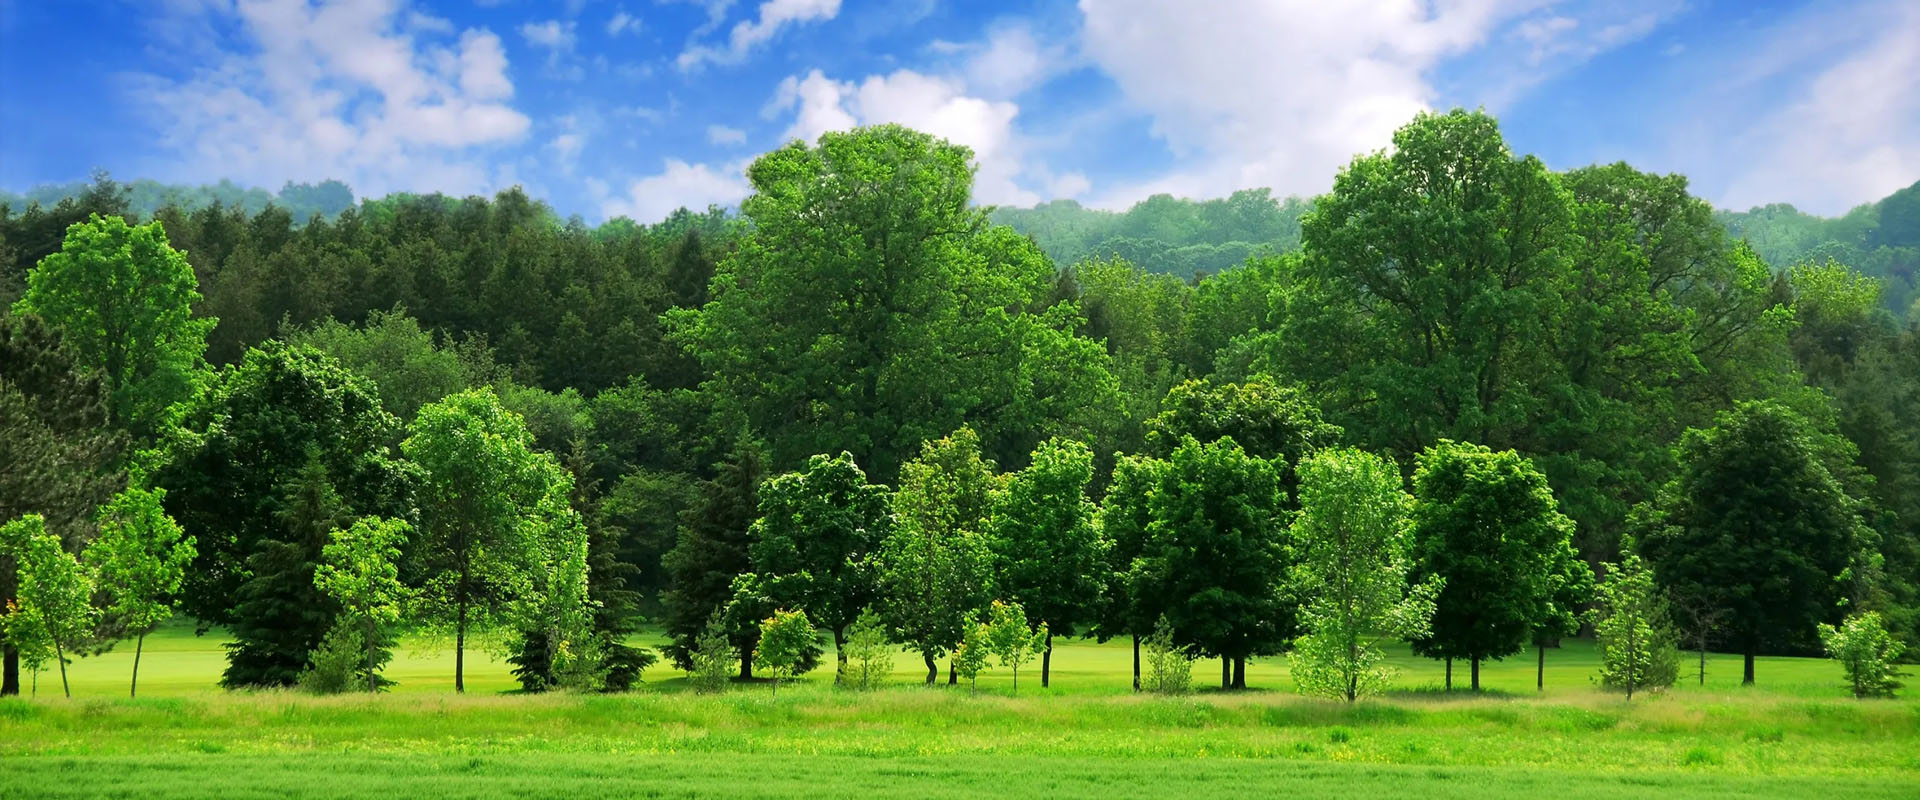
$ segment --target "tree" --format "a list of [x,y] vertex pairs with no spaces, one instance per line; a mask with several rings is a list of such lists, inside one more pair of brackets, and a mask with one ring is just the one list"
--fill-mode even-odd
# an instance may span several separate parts
[[1145,643],[1148,651],[1146,679],[1142,687],[1147,691],[1159,694],[1183,694],[1189,690],[1191,682],[1192,659],[1175,641],[1172,629],[1162,617]]
[[1725,627],[1728,642],[1745,655],[1743,683],[1753,683],[1755,656],[1761,652],[1803,649],[1816,624],[1836,619],[1844,587],[1837,580],[1852,562],[1859,523],[1852,502],[1822,462],[1805,420],[1777,402],[1745,402],[1720,416],[1714,428],[1689,431],[1679,445],[1680,473],[1662,492],[1660,510],[1642,544],[1642,553],[1668,591],[1711,600],[1712,606],[1732,611]]
[[[36,317],[0,313],[0,520],[12,520],[30,513],[41,514],[49,528],[75,544],[90,530],[92,513],[125,483],[122,457],[126,436],[111,426],[106,397],[98,379],[80,368],[57,336]],[[17,643],[1,634],[0,696],[20,694],[20,649]],[[16,566],[11,555],[0,554],[0,609],[16,598]]]
[[235,685],[291,685],[333,623],[333,604],[313,584],[313,574],[331,531],[363,516],[401,517],[410,515],[417,468],[398,456],[392,444],[400,434],[397,421],[382,410],[374,388],[315,350],[269,342],[218,374],[210,387],[183,408],[178,433],[163,443],[161,463],[151,474],[152,485],[167,490],[162,504],[169,515],[195,536],[196,556],[183,581],[180,607],[204,623],[225,626],[249,647],[231,652],[259,658],[243,669],[230,662],[227,677]]
[[984,622],[969,626],[962,641],[954,647],[952,663],[955,675],[968,681],[970,691],[977,692],[977,678],[988,666],[992,653],[990,641],[991,628]]
[[[535,450],[522,418],[504,408],[490,388],[462,392],[423,407],[401,449],[424,471],[420,483],[422,534],[416,544],[428,571],[423,593],[430,616],[454,628],[456,653],[455,690],[464,692],[464,651],[469,629],[528,619],[527,603],[542,593],[571,582],[573,569],[565,566],[577,553],[584,573],[584,536],[575,537],[578,522],[566,505],[572,479],[550,454]],[[555,604],[549,610],[562,611],[566,600],[551,598]]]
[[99,533],[83,552],[83,558],[96,576],[99,588],[111,600],[105,614],[118,621],[120,629],[135,634],[136,642],[129,696],[136,696],[140,659],[146,635],[174,614],[173,603],[183,581],[185,571],[195,556],[194,538],[187,535],[162,508],[165,490],[130,488],[115,496],[101,511]]
[[1559,513],[1545,478],[1529,460],[1512,451],[1496,452],[1484,446],[1443,440],[1419,455],[1414,478],[1415,581],[1442,579],[1430,633],[1412,641],[1415,655],[1447,659],[1450,690],[1452,659],[1468,659],[1472,666],[1472,690],[1479,691],[1479,662],[1519,653],[1550,609],[1552,561],[1571,535],[1572,523]]
[[728,629],[720,612],[716,612],[710,616],[708,625],[698,635],[689,651],[689,679],[699,693],[717,693],[724,690],[737,655],[729,639]]
[[68,229],[61,251],[45,257],[27,276],[28,291],[14,306],[14,314],[37,314],[62,336],[80,363],[99,374],[108,394],[114,423],[142,437],[155,434],[167,409],[189,397],[203,380],[206,339],[216,320],[195,318],[191,308],[201,300],[194,272],[183,254],[169,246],[164,229],[157,223],[129,227],[122,218],[95,216]]
[[73,556],[63,548],[58,537],[46,530],[44,517],[28,515],[0,526],[0,545],[16,560],[18,573],[17,597],[2,620],[10,641],[44,643],[50,646],[61,673],[64,695],[71,697],[66,671],[66,653],[91,632],[97,613],[89,601],[94,587],[87,573]]
[[341,609],[340,625],[350,626],[358,631],[364,650],[364,668],[367,690],[370,694],[378,689],[376,660],[380,643],[388,638],[390,626],[398,622],[407,593],[400,580],[398,563],[412,528],[405,521],[376,518],[361,518],[347,528],[335,530],[323,550],[323,562],[316,571],[315,582]]
[[1885,628],[1878,613],[1870,611],[1849,615],[1840,627],[1824,624],[1818,625],[1818,633],[1829,656],[1842,665],[1854,696],[1860,698],[1880,696],[1891,697],[1901,684],[1894,679],[1903,675],[1895,666],[1906,649],[1905,644],[1892,637]]
[[1414,500],[1401,488],[1401,476],[1391,461],[1358,449],[1326,449],[1303,460],[1299,468],[1301,508],[1292,525],[1292,541],[1300,553],[1289,577],[1301,599],[1300,634],[1289,659],[1291,673],[1301,693],[1337,697],[1350,702],[1383,690],[1395,672],[1385,664],[1380,641],[1417,639],[1427,634],[1444,578],[1434,576],[1410,587],[1406,578],[1413,567],[1410,515]]
[[1548,587],[1533,633],[1533,640],[1538,656],[1536,668],[1536,691],[1544,690],[1545,651],[1548,645],[1558,646],[1560,637],[1575,635],[1580,629],[1581,608],[1593,600],[1595,578],[1592,570],[1580,556],[1570,535],[1554,547],[1547,573]]
[[1601,651],[1600,682],[1607,687],[1624,689],[1630,701],[1635,691],[1670,687],[1678,675],[1678,657],[1664,599],[1655,584],[1652,571],[1648,569],[1638,554],[1628,550],[1619,565],[1608,565],[1607,574],[1598,587],[1598,605],[1592,614],[1598,645]]
[[994,565],[987,530],[992,510],[1005,483],[991,462],[980,458],[978,437],[971,428],[963,427],[948,436],[923,444],[920,456],[902,466],[899,486],[892,496],[893,521],[876,557],[883,615],[894,638],[923,655],[928,685],[937,681],[936,660],[960,643],[990,599]]
[[1034,656],[1043,652],[1050,637],[1047,623],[1041,621],[1037,628],[1030,628],[1024,611],[1019,604],[996,600],[992,605],[986,625],[985,646],[995,657],[1001,666],[1009,668],[1012,673],[1014,694],[1018,692],[1018,673],[1021,665],[1030,662]]
[[1184,647],[1192,653],[1222,657],[1222,688],[1244,688],[1246,658],[1279,651],[1293,636],[1295,608],[1281,589],[1289,565],[1278,474],[1273,462],[1246,454],[1230,437],[1204,444],[1189,438],[1174,451],[1149,499],[1151,519],[1141,557],[1134,562],[1129,590],[1135,598],[1158,598],[1152,611],[1164,614]]
[[1300,389],[1279,384],[1269,376],[1257,375],[1236,383],[1222,383],[1209,380],[1190,380],[1173,387],[1163,400],[1161,412],[1147,422],[1149,448],[1163,458],[1190,436],[1203,444],[1230,437],[1254,457],[1273,459],[1288,468],[1315,449],[1331,445],[1343,433],[1339,427],[1325,422],[1320,412]]
[[770,440],[774,466],[791,470],[813,454],[849,451],[881,481],[888,481],[923,441],[972,422],[996,450],[1003,441],[1013,460],[1031,450],[1031,435],[1068,434],[1098,423],[1097,413],[1114,405],[1118,393],[1100,345],[1072,334],[1082,321],[1073,307],[1039,308],[1056,271],[1032,242],[1007,228],[990,226],[971,202],[971,151],[893,124],[823,134],[814,145],[795,141],[756,160],[746,174],[755,192],[740,205],[749,231],[716,268],[706,305],[667,314],[673,332],[712,374],[706,388]]
[[872,556],[886,536],[890,519],[887,487],[869,484],[850,454],[844,453],[837,457],[813,456],[802,471],[784,474],[768,480],[760,490],[760,518],[751,528],[750,556],[760,592],[777,607],[798,609],[830,631],[842,668],[845,662],[845,630],[877,592]]
[[1049,687],[1053,634],[1072,636],[1097,615],[1104,550],[1095,519],[1097,507],[1085,494],[1094,474],[1092,452],[1080,442],[1055,438],[1037,448],[1028,467],[1011,476],[993,511],[991,544],[995,555],[998,592],[1033,614],[1047,625],[1047,636],[1042,655],[1042,687]]
[[773,680],[773,693],[776,698],[781,678],[792,678],[808,650],[815,646],[818,635],[803,610],[779,610],[761,622],[759,640],[754,653],[755,664],[767,668]]
[[1103,640],[1123,633],[1131,636],[1133,647],[1133,685],[1137,692],[1141,687],[1141,635],[1156,629],[1163,598],[1150,592],[1143,594],[1133,592],[1132,578],[1135,562],[1145,553],[1152,517],[1151,494],[1162,478],[1167,462],[1139,456],[1120,456],[1116,461],[1111,481],[1099,512],[1098,525],[1106,557],[1103,568],[1100,615],[1095,631]]
[[847,662],[849,673],[841,683],[855,689],[875,689],[883,684],[892,671],[892,645],[887,636],[886,628],[877,614],[868,609],[862,611],[848,631],[846,648],[848,652]]
[[[736,442],[725,460],[716,466],[717,475],[699,486],[697,502],[682,515],[676,546],[662,558],[668,581],[661,598],[664,628],[673,641],[664,650],[683,670],[693,668],[699,640],[717,620],[729,619],[725,611],[733,599],[734,578],[753,569],[748,549],[750,530],[758,515],[759,489],[764,476],[764,455],[756,444],[743,440]],[[737,624],[728,631],[733,650],[740,654],[739,678],[752,678],[752,651],[759,632],[756,622]]]

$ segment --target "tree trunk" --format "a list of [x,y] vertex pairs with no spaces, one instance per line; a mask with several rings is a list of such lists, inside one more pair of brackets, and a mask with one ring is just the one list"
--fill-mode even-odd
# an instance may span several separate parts
[[20,694],[20,663],[18,650],[12,644],[7,644],[0,648],[0,696],[16,696]]
[[1221,682],[1221,689],[1226,690],[1231,688],[1231,659],[1223,654],[1221,657],[1221,667],[1222,671]]
[[56,652],[56,660],[59,666],[62,682],[63,694],[70,699],[71,695],[65,666],[64,653],[59,641],[58,637],[52,637],[52,641]]
[[136,697],[137,691],[137,682],[140,659],[144,641],[144,632],[138,635],[136,642],[136,651],[133,663],[132,676],[129,695],[130,699]]
[[927,670],[927,674],[925,680],[925,684],[929,686],[935,685],[937,678],[937,665],[933,655],[927,652],[923,652],[923,659]]
[[1471,660],[1471,688],[1473,692],[1479,692],[1481,688],[1480,683],[1480,659],[1476,657]]
[[1234,659],[1233,678],[1233,688],[1238,689],[1245,689],[1246,685],[1245,674],[1246,656],[1239,656]]
[[1706,660],[1706,650],[1703,644],[1698,653],[1698,684],[1704,687],[1704,680]]
[[752,661],[751,650],[740,650],[740,666],[738,676],[738,680],[743,681],[749,681],[754,678],[752,667]]
[[467,623],[467,602],[463,591],[458,603],[456,638],[456,693],[464,693],[464,645]]
[[957,686],[957,668],[950,656],[949,665],[948,685],[953,686]]
[[365,634],[366,640],[366,659],[365,666],[367,673],[368,690],[370,695],[376,693],[376,686],[374,668],[375,642],[373,625],[370,617]]
[[1132,640],[1133,662],[1133,690],[1137,692],[1141,690],[1141,669],[1140,646],[1140,639],[1137,633],[1131,635]]
[[1744,662],[1743,685],[1753,685],[1755,682],[1755,654],[1750,647],[1744,655]]
[[1452,657],[1445,658],[1445,683],[1444,681],[1445,690],[1451,692],[1452,664]]
[[1053,634],[1050,628],[1045,639],[1045,648],[1043,652],[1042,667],[1042,687],[1047,689],[1050,685],[1050,663],[1053,650]]
[[837,669],[834,680],[836,685],[843,685],[847,667],[847,655],[845,649],[845,627],[834,629],[833,636],[836,652]]
[[1537,644],[1538,655],[1538,659],[1536,675],[1536,692],[1543,691],[1544,687],[1544,673],[1545,649],[1544,644]]

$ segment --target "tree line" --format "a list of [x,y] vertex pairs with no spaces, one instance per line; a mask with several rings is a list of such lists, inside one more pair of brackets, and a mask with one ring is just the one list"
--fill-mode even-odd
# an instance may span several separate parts
[[1222,686],[1244,686],[1246,659],[1291,652],[1301,685],[1352,699],[1384,685],[1378,648],[1387,637],[1465,669],[1551,644],[1592,624],[1623,687],[1657,685],[1679,643],[1755,654],[1819,652],[1824,634],[1884,624],[1890,648],[1914,637],[1920,575],[1920,331],[1885,310],[1882,284],[1831,258],[1775,271],[1675,177],[1610,164],[1558,173],[1508,150],[1490,116],[1460,111],[1416,117],[1387,152],[1359,155],[1299,220],[1299,246],[1190,282],[1115,257],[1061,264],[971,203],[969,151],[908,129],[882,125],[790,144],[753,162],[740,215],[681,213],[656,226],[565,222],[515,190],[491,199],[395,196],[297,224],[284,209],[162,208],[144,223],[110,181],[53,206],[0,212],[0,296],[4,294],[0,519],[10,522],[0,577],[10,605],[5,688],[18,692],[18,658],[57,661],[141,635],[175,610],[232,635],[224,685],[380,685],[378,670],[402,629],[443,633],[455,649],[457,689],[470,645],[503,652],[526,687],[630,687],[655,656],[626,640],[650,619],[672,636],[664,656],[697,674],[729,659],[748,678],[768,623],[782,622],[772,670],[811,669],[832,645],[843,677],[876,635],[957,682],[988,649],[1017,665],[1032,651],[1048,684],[1055,636],[1129,637],[1163,641],[1173,653],[1222,658]]

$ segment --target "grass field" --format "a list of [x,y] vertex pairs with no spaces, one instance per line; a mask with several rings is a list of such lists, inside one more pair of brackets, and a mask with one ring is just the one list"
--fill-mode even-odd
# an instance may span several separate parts
[[[517,696],[502,663],[469,655],[468,695],[451,693],[451,652],[403,648],[388,674],[401,683],[391,695],[318,698],[283,692],[225,693],[213,688],[223,662],[218,640],[171,628],[148,640],[140,700],[125,700],[128,653],[84,659],[71,668],[76,698],[60,700],[57,673],[42,673],[38,699],[0,701],[0,797],[351,797],[404,792],[409,800],[446,797],[930,797],[1255,795],[1585,798],[1660,796],[1920,798],[1920,700],[1858,701],[1845,697],[1837,667],[1821,660],[1772,658],[1760,662],[1757,687],[1740,688],[1738,659],[1715,657],[1706,684],[1629,702],[1591,688],[1594,654],[1582,641],[1549,653],[1546,692],[1533,691],[1533,655],[1483,668],[1484,694],[1440,692],[1441,666],[1402,656],[1400,692],[1353,706],[1294,696],[1281,658],[1249,665],[1249,692],[1142,698],[1129,692],[1130,651],[1125,644],[1063,643],[1057,650],[1053,688],[1040,690],[1036,673],[1023,672],[1017,698],[1003,670],[982,679],[980,691],[920,688],[917,660],[902,653],[894,687],[871,693],[839,691],[822,672],[774,698],[760,685],[715,697],[693,695],[669,668],[655,668],[641,692],[618,696]],[[1195,664],[1197,684],[1218,676],[1217,661]]]

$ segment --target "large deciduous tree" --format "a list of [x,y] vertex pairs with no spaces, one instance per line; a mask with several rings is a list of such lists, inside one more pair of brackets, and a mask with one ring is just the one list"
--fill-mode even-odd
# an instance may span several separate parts
[[1165,461],[1139,456],[1121,456],[1116,461],[1111,480],[1099,511],[1098,526],[1106,558],[1102,568],[1102,587],[1099,619],[1095,626],[1096,635],[1104,639],[1123,634],[1131,636],[1133,655],[1133,686],[1137,692],[1141,687],[1140,645],[1142,637],[1153,632],[1163,613],[1163,598],[1153,594],[1149,587],[1137,592],[1133,585],[1133,563],[1146,553],[1152,519],[1152,493],[1161,482],[1167,465]]
[[1754,657],[1762,652],[1813,651],[1815,624],[1838,621],[1846,587],[1838,580],[1853,562],[1861,527],[1852,501],[1822,461],[1808,423],[1792,410],[1771,401],[1746,402],[1721,416],[1713,428],[1689,431],[1680,445],[1681,472],[1662,492],[1660,510],[1640,547],[1663,585],[1673,592],[1731,610],[1722,628],[1727,643],[1745,656],[1743,682],[1754,682]]
[[1026,468],[1010,476],[993,512],[991,544],[995,557],[996,593],[1018,604],[1046,627],[1041,674],[1042,688],[1049,686],[1054,635],[1074,636],[1098,615],[1105,552],[1095,519],[1097,508],[1085,493],[1093,477],[1093,453],[1083,442],[1053,438],[1041,444]]
[[1447,660],[1449,689],[1452,659],[1467,659],[1472,665],[1472,689],[1479,691],[1479,662],[1519,653],[1550,608],[1554,559],[1572,534],[1572,522],[1559,513],[1544,476],[1527,459],[1510,450],[1496,452],[1482,445],[1443,441],[1419,455],[1414,480],[1415,580],[1443,579],[1430,632],[1412,641],[1415,654]]
[[27,276],[27,293],[14,305],[15,314],[37,314],[62,335],[78,361],[99,374],[110,397],[114,423],[141,436],[154,435],[169,407],[188,398],[204,379],[206,340],[216,320],[193,317],[192,306],[200,300],[195,273],[182,253],[173,249],[159,223],[131,226],[118,216],[95,217],[69,228],[61,251],[47,256]]
[[992,598],[993,565],[988,532],[989,515],[1005,482],[992,463],[980,457],[978,436],[966,426],[946,437],[924,443],[919,457],[902,466],[899,484],[891,499],[894,521],[876,557],[882,600],[878,605],[894,639],[920,653],[927,669],[926,684],[937,681],[936,660],[956,648]]
[[846,629],[873,600],[878,588],[874,555],[885,539],[890,522],[887,487],[870,483],[849,453],[833,457],[817,455],[809,459],[804,469],[770,478],[760,489],[760,516],[751,529],[749,550],[757,592],[776,607],[806,611],[807,618],[830,631],[843,668]]

